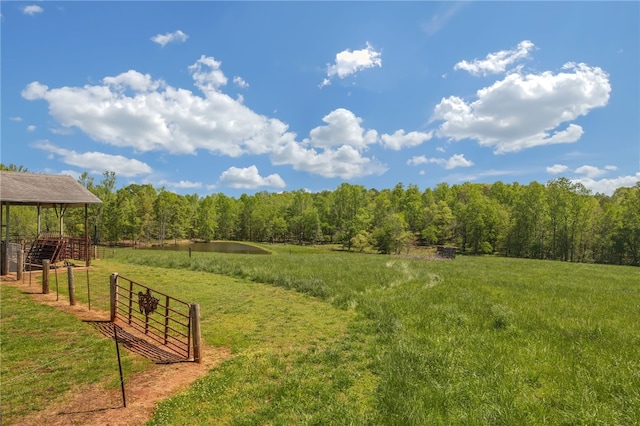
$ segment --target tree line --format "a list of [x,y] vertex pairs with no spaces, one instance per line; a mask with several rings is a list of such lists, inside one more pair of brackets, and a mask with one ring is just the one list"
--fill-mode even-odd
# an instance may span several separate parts
[[[442,183],[422,191],[415,185],[404,186],[401,182],[391,189],[368,189],[360,185],[343,183],[334,190],[312,193],[302,190],[273,193],[264,191],[235,198],[219,193],[202,196],[196,194],[182,195],[148,184],[131,184],[117,189],[115,172],[105,172],[99,182],[84,172],[77,181],[102,200],[102,204],[89,206],[90,231],[96,243],[141,242],[163,244],[178,240],[235,240],[259,242],[285,242],[301,244],[338,244],[350,251],[377,251],[381,253],[401,253],[415,245],[451,245],[468,254],[497,254],[505,256],[583,262],[640,265],[640,182],[631,187],[618,188],[612,195],[593,194],[583,185],[562,177],[543,184],[534,181],[527,185],[498,182],[491,184],[466,183],[453,185]],[[13,207],[10,230],[23,235],[35,235],[35,208]],[[84,232],[84,212],[74,208],[64,215],[65,230],[81,236]],[[42,219],[43,231],[58,229],[59,219],[47,208]],[[27,171],[11,165],[4,170]]]

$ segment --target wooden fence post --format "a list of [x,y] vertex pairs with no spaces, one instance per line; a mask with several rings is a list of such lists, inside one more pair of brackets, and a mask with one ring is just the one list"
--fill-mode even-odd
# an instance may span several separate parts
[[74,277],[73,266],[68,266],[67,270],[68,274],[68,285],[69,297],[70,305],[72,306],[76,305],[75,290]]
[[118,277],[118,273],[112,273],[110,277],[110,321],[113,322],[115,321],[118,300],[117,285]]
[[17,273],[16,277],[18,281],[22,280],[23,275],[24,263],[24,252],[21,248],[17,253]]
[[48,260],[43,260],[42,263],[42,293],[45,294],[49,294],[49,271],[50,261]]
[[198,363],[202,363],[201,344],[200,315],[199,304],[195,303],[190,305],[190,320],[192,329],[191,333],[193,341],[193,347],[194,361]]

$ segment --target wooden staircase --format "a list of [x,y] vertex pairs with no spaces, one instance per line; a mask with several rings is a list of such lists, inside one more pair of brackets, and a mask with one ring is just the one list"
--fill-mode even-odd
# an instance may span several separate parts
[[35,240],[30,249],[27,255],[25,263],[31,266],[42,266],[44,260],[49,260],[51,266],[59,262],[64,260],[66,252],[66,239],[58,237],[40,237]]

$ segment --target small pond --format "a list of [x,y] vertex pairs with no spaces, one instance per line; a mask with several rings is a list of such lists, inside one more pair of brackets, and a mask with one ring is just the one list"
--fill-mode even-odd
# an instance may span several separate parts
[[239,242],[229,241],[218,241],[214,242],[179,243],[177,244],[172,243],[168,243],[163,246],[154,246],[152,249],[182,251],[187,251],[190,249],[194,252],[218,252],[244,254],[271,254],[268,250],[255,246]]

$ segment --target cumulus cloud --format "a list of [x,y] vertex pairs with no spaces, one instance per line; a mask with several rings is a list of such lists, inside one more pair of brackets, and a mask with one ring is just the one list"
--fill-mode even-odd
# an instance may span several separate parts
[[475,100],[468,102],[457,96],[444,97],[435,108],[432,120],[441,122],[436,135],[456,141],[464,139],[475,139],[483,146],[492,147],[495,154],[520,151],[528,148],[545,145],[576,142],[583,134],[582,126],[569,122],[589,113],[593,109],[607,105],[611,90],[608,74],[598,67],[592,67],[586,64],[566,63],[561,72],[555,73],[547,71],[536,74],[523,74],[519,72],[513,72],[490,86],[477,91]]
[[112,170],[118,175],[126,177],[132,177],[151,173],[152,169],[145,163],[135,159],[131,159],[118,155],[113,155],[97,152],[92,152],[78,153],[73,150],[69,150],[55,146],[48,141],[41,141],[34,144],[34,147],[58,156],[62,162],[68,165],[75,166],[87,170],[95,174],[100,174],[107,170]]
[[470,62],[464,60],[455,64],[454,69],[467,71],[473,75],[481,75],[485,76],[489,74],[495,74],[505,72],[509,66],[519,60],[529,57],[529,53],[534,47],[534,43],[528,40],[524,40],[518,44],[516,48],[508,50],[504,50],[493,53],[489,53],[484,60],[476,59]]
[[266,177],[260,176],[258,169],[254,164],[252,166],[245,168],[232,167],[222,173],[219,179],[219,181],[222,185],[234,188],[245,189],[253,189],[265,186],[279,188],[284,188],[286,185],[282,178],[277,174],[272,174]]
[[378,143],[378,133],[374,130],[366,130],[361,125],[362,119],[356,116],[350,111],[339,107],[322,118],[326,125],[316,127],[310,131],[310,137],[305,139],[300,143],[292,141],[272,151],[271,156],[272,162],[277,165],[290,164],[294,169],[329,177],[339,177],[346,179],[384,173],[388,168],[374,158],[365,157],[364,153],[371,144]]
[[391,135],[387,134],[383,134],[381,137],[381,143],[386,148],[398,151],[404,148],[417,146],[431,139],[433,135],[433,132],[426,132],[428,133],[414,131],[407,133],[401,128]]
[[587,165],[582,165],[584,166],[578,167],[575,171],[575,173],[579,174],[584,175],[584,177],[592,179],[603,175],[606,174],[606,170],[599,169],[598,167]]
[[564,173],[569,170],[569,167],[565,165],[559,164],[553,164],[555,165],[546,168],[547,173],[554,174],[559,174]]
[[272,162],[276,165],[290,164],[296,170],[308,172],[330,178],[337,177],[346,179],[384,173],[388,168],[374,158],[366,158],[357,150],[351,146],[344,145],[336,149],[325,149],[320,152],[313,148],[306,147],[300,144],[290,143],[272,153]]
[[336,54],[335,63],[327,65],[327,76],[321,84],[321,87],[331,84],[331,79],[336,76],[342,79],[357,72],[368,68],[381,67],[382,63],[381,52],[377,51],[367,41],[365,49],[351,51],[347,49]]
[[176,42],[184,42],[188,39],[188,35],[181,31],[182,30],[178,30],[171,33],[158,34],[150,38],[152,41],[164,47],[166,44]]
[[341,108],[329,112],[323,119],[323,124],[311,130],[308,137],[300,141],[295,133],[289,131],[288,125],[277,119],[258,114],[243,104],[241,99],[234,99],[221,91],[227,82],[219,61],[211,57],[202,56],[188,68],[198,92],[176,87],[146,74],[131,70],[118,75],[104,77],[101,82],[84,86],[52,88],[37,81],[28,84],[22,92],[23,98],[29,100],[43,100],[49,103],[49,114],[60,124],[57,131],[79,129],[93,140],[143,153],[151,151],[194,155],[203,150],[216,155],[235,157],[246,155],[268,155],[273,165],[289,165],[295,169],[326,177],[356,178],[386,172],[386,165],[365,155],[372,144],[381,144],[391,149],[415,145],[428,138],[430,134],[400,131],[381,138],[375,129],[364,129],[362,119],[349,110]]
[[38,128],[34,125],[28,125],[27,127],[27,131],[29,132],[33,132]]
[[607,195],[612,195],[618,187],[630,187],[636,185],[640,180],[640,172],[638,172],[633,175],[627,175],[609,179],[605,178],[597,180],[591,177],[586,176],[570,180],[575,183],[580,183],[590,190],[594,193],[601,193]]
[[545,169],[549,174],[558,174],[571,172],[581,176],[571,179],[572,183],[579,183],[583,185],[594,193],[600,193],[610,195],[619,187],[627,187],[635,185],[637,181],[640,182],[640,171],[634,175],[629,175],[612,178],[604,178],[598,179],[609,172],[616,171],[617,167],[613,165],[607,165],[602,168],[590,165],[583,165],[572,171],[567,165],[556,164]]
[[195,63],[189,67],[196,86],[205,94],[215,93],[220,87],[226,85],[227,81],[226,77],[220,68],[221,62],[216,60],[212,57],[201,55],[200,59]]
[[113,77],[105,77],[101,84],[51,89],[37,81],[28,84],[22,92],[24,98],[30,100],[43,99],[49,103],[49,113],[65,128],[78,128],[95,140],[122,147],[130,147],[139,152],[159,150],[177,154],[193,154],[200,148],[214,153],[236,157],[246,153],[261,154],[269,151],[271,146],[279,144],[281,137],[288,141],[287,126],[279,121],[257,114],[217,89],[227,81],[219,67],[220,63],[209,57],[202,57],[189,68],[195,83],[203,92],[205,96],[199,96],[188,90],[174,87],[133,70]]
[[310,132],[310,138],[304,141],[315,147],[330,148],[337,146],[348,145],[360,151],[364,149],[369,145],[377,141],[377,132],[374,130],[365,131],[361,126],[362,119],[357,117],[350,111],[342,108],[338,108],[327,115],[321,120],[328,124],[314,128]]
[[420,156],[415,156],[408,160],[406,164],[414,166],[424,164],[437,164],[443,166],[448,170],[460,167],[471,167],[474,163],[466,159],[463,154],[455,154],[448,159],[440,158],[428,158],[424,155]]
[[145,92],[154,91],[163,86],[164,82],[160,80],[153,80],[149,74],[142,74],[134,70],[130,70],[115,77],[105,77],[102,82],[113,90],[119,93],[125,91],[126,89],[130,89],[135,92]]
[[44,10],[43,8],[37,5],[29,5],[22,8],[22,12],[27,15],[31,15],[32,16],[38,13],[42,13]]

